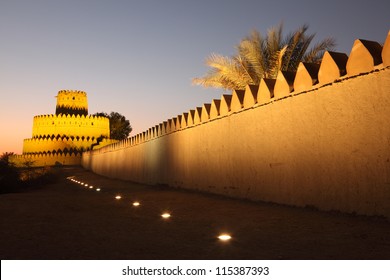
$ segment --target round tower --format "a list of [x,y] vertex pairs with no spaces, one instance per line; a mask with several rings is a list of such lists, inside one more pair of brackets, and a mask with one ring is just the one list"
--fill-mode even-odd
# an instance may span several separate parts
[[88,107],[87,96],[86,92],[82,91],[66,90],[61,90],[56,97],[57,99],[56,111],[56,115],[62,114],[67,115],[81,115],[88,116]]

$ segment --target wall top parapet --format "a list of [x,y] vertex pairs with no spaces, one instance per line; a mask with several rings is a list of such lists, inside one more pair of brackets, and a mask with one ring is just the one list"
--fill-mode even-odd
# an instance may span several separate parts
[[161,122],[158,126],[157,133],[148,133],[142,132],[125,141],[106,146],[100,149],[92,151],[97,153],[110,151],[128,146],[137,145],[157,137],[161,137],[167,134],[173,133],[190,127],[204,124],[219,118],[226,117],[232,114],[238,113],[259,106],[266,106],[287,98],[312,92],[321,88],[341,81],[381,70],[390,71],[390,30],[383,46],[376,42],[359,39],[355,41],[349,56],[343,53],[331,52],[325,52],[324,56],[320,64],[316,64],[300,63],[299,72],[285,72],[279,71],[278,76],[274,79],[262,79],[258,86],[247,86],[245,90],[234,90],[231,95],[222,94],[221,99],[213,100],[212,104],[206,103],[201,107],[197,107],[180,115],[187,114],[188,118],[186,122],[176,122],[177,116]]
[[77,115],[71,114],[73,115],[67,114],[42,114],[44,115],[40,115],[34,116],[34,119],[51,119],[55,118],[62,119],[66,118],[69,119],[80,119],[105,120],[109,120],[108,118],[103,116],[86,115]]
[[85,96],[88,94],[84,91],[76,90],[61,90],[57,92],[59,93],[57,94],[64,94],[62,95],[73,94],[77,94]]

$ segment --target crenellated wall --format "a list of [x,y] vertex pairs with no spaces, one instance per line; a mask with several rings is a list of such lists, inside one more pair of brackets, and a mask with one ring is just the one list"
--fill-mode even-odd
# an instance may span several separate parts
[[99,136],[109,137],[110,133],[109,128],[109,119],[104,117],[88,115],[89,116],[79,115],[64,115],[43,115],[35,116],[33,120],[33,130],[32,134],[33,138],[48,135],[50,136],[54,134],[55,136],[60,135],[69,135],[83,137],[89,136],[92,137],[101,137]]
[[89,150],[94,144],[98,145],[98,140],[95,138],[89,138],[87,139],[83,137],[78,139],[76,138],[73,139],[69,137],[63,137],[59,138],[55,138],[51,139],[52,138],[33,139],[35,138],[29,139],[25,139],[23,145],[23,153],[37,153],[51,151],[63,151],[68,150],[66,151],[75,150],[80,151],[84,150]]
[[320,65],[300,64],[297,73],[280,72],[276,80],[263,79],[259,86],[247,86],[246,91],[233,91],[232,95],[222,95],[221,98],[174,117],[126,140],[83,154],[81,163],[84,167],[102,175],[149,184],[161,184],[216,193],[234,197],[273,202],[298,206],[313,206],[323,210],[334,210],[370,215],[381,215],[390,217],[390,68],[390,32],[383,47],[376,43],[357,39],[349,55],[327,51]]
[[80,165],[81,157],[81,153],[71,153],[73,154],[67,153],[43,153],[41,154],[30,154],[16,155],[12,156],[12,162],[15,166],[20,167],[25,167],[27,163],[32,163],[33,166],[43,166],[66,165]]
[[82,91],[68,90],[59,90],[57,97],[56,114],[73,114],[88,115],[88,105],[87,96],[86,92]]

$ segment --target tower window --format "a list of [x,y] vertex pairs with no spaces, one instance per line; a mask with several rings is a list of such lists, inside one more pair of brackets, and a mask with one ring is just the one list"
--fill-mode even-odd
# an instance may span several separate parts
[[73,97],[72,100],[75,100],[75,97]]

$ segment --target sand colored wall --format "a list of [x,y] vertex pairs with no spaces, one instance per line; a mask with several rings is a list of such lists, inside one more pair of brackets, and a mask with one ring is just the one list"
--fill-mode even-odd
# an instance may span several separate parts
[[52,166],[60,164],[63,165],[80,165],[81,157],[81,153],[75,154],[63,154],[58,153],[54,154],[29,154],[17,155],[10,157],[10,162],[14,164],[15,166],[20,167],[26,167],[25,162],[32,162],[34,166]]
[[68,90],[61,90],[56,97],[57,99],[56,110],[56,114],[58,114],[63,111],[66,112],[67,110],[71,111],[73,110],[78,111],[86,115],[88,114],[88,105],[87,96],[86,92],[82,91]]
[[85,139],[73,139],[73,140],[69,137],[62,137],[64,138],[52,139],[48,138],[42,139],[25,139],[23,145],[23,153],[35,153],[53,151],[59,151],[57,150],[63,151],[72,149],[78,151],[91,149],[92,145],[98,144],[97,138],[91,139],[93,138]]
[[83,137],[81,136],[88,137],[101,137],[99,136],[109,137],[110,134],[109,129],[109,119],[104,117],[96,116],[88,115],[90,116],[78,115],[42,115],[38,116],[35,116],[33,120],[33,130],[32,137],[59,135],[69,135]]
[[[214,100],[210,103],[163,122],[127,140],[83,154],[82,163],[84,167],[102,175],[149,184],[161,184],[221,194],[229,196],[300,206],[313,206],[323,210],[334,210],[370,215],[382,215],[390,218],[390,70],[381,64],[367,63],[366,72],[355,75],[346,73],[343,77],[338,76],[330,80],[326,73],[334,75],[334,71],[327,71],[327,67],[344,64],[331,61],[334,56],[329,56],[326,65],[314,68],[322,73],[322,78],[327,84],[319,84],[316,77],[304,66],[292,81],[284,72],[274,81],[262,80],[259,86],[248,86],[245,91],[233,91],[232,95],[223,95],[220,100]],[[307,89],[309,82],[313,86],[308,90],[294,91],[294,87]],[[349,62],[349,70],[355,64],[360,67],[363,63]],[[346,72],[340,67],[338,73]],[[353,54],[353,60],[360,58]],[[274,92],[278,87],[280,92]]]

